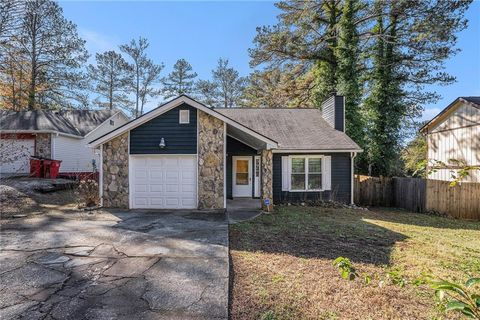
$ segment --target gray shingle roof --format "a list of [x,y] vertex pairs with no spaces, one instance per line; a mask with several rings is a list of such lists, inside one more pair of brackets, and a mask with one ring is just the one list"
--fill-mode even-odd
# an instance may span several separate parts
[[240,123],[245,126],[262,134],[278,142],[280,149],[297,150],[307,149],[324,150],[344,150],[361,149],[356,143],[344,133],[334,129],[323,119],[320,109],[276,109],[254,108],[215,108],[214,110]]
[[94,129],[119,111],[106,109],[104,110],[72,110],[58,111],[46,110],[24,111],[15,112],[17,111],[0,110],[0,131],[55,131],[61,133],[79,136],[84,136]]
[[460,97],[460,98],[477,105],[478,106],[480,106],[480,97],[478,96],[471,96],[467,97]]

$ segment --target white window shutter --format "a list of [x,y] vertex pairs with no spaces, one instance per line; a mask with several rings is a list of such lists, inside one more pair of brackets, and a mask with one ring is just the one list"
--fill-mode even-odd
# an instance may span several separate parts
[[324,158],[323,156],[322,167],[322,189],[325,190],[331,190],[331,156],[325,156]]
[[289,189],[289,181],[290,177],[289,172],[289,157],[287,156],[282,156],[282,191],[288,191]]

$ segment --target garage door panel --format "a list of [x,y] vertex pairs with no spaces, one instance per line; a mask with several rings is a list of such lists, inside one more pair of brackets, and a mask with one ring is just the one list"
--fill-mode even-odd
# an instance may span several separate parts
[[164,161],[164,167],[171,168],[178,168],[179,166],[179,160],[177,158],[173,158],[174,157],[170,158],[165,158]]
[[188,207],[195,206],[195,200],[193,199],[182,199],[182,201],[181,205],[184,207]]
[[148,198],[144,197],[137,197],[139,196],[135,197],[135,201],[134,204],[138,207],[147,206],[149,201],[148,202]]
[[166,207],[173,208],[179,207],[180,205],[179,198],[177,197],[166,197],[165,200],[166,200],[165,203]]
[[144,208],[159,209],[166,208],[170,209],[185,208],[196,208],[197,204],[197,197],[196,156],[154,155],[149,156],[131,156],[130,161],[131,169],[134,173],[131,183],[132,188],[131,201],[133,208]]
[[164,199],[161,197],[153,197],[151,198],[150,199],[150,205],[153,206],[160,206],[160,207],[164,206]]
[[155,168],[150,170],[150,179],[153,179],[161,181],[163,180],[163,176],[164,172],[160,169]]
[[181,187],[181,192],[184,193],[191,193],[195,191],[194,188],[194,186],[187,184],[183,184]]
[[168,193],[178,193],[179,189],[179,188],[178,184],[167,184],[166,186],[166,190],[164,190]]
[[148,176],[147,170],[145,169],[135,169],[134,172],[134,177],[137,179],[146,179]]
[[134,187],[134,191],[137,192],[147,192],[148,190],[148,185],[144,184],[135,184]]
[[150,192],[164,192],[164,188],[162,184],[151,184],[150,187]]
[[179,178],[179,173],[176,168],[175,170],[170,169],[166,169],[169,171],[166,171],[166,180],[169,182],[178,182]]

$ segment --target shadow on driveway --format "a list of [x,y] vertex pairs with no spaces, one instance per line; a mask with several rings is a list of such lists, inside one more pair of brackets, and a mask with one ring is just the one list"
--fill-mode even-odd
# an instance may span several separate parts
[[77,214],[61,217],[44,216],[12,221],[2,225],[0,233],[0,318],[5,319],[27,318],[86,319],[226,319],[228,299],[228,226],[224,214],[181,211],[177,212],[105,211],[93,215]]

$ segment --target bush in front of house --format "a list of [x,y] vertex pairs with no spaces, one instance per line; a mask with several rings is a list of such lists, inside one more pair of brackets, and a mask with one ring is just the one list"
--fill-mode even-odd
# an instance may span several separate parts
[[91,179],[81,180],[80,182],[77,189],[80,198],[87,208],[88,207],[93,207],[98,205],[99,203],[99,188],[98,183],[94,180]]

